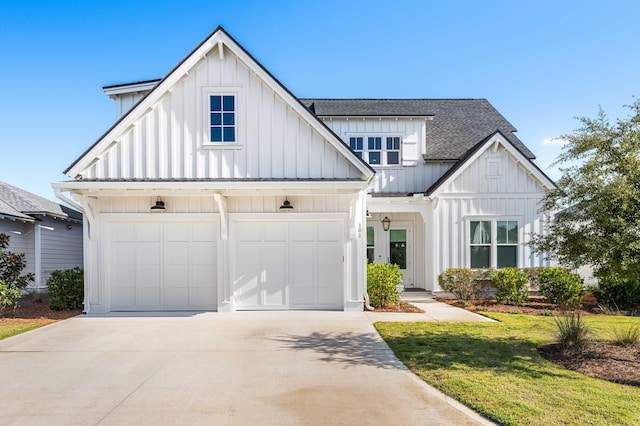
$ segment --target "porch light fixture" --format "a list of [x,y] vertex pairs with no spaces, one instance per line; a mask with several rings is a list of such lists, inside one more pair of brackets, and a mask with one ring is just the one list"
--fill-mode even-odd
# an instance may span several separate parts
[[287,196],[286,198],[285,196],[285,200],[283,203],[280,207],[281,210],[285,210],[292,209],[294,208],[288,200]]
[[389,231],[390,227],[391,221],[386,215],[382,221],[381,220],[383,227],[384,232]]
[[155,205],[151,206],[150,208],[151,212],[163,212],[165,209],[165,202],[161,200],[161,197],[159,196],[158,195]]

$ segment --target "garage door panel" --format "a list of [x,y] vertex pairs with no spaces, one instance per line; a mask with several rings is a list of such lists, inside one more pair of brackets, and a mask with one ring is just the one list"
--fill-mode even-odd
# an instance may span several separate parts
[[109,274],[112,310],[176,310],[215,309],[217,304],[217,275],[216,264],[217,228],[214,222],[164,221],[153,222],[112,223],[110,227],[110,236],[112,240],[109,253]]
[[[326,308],[341,308],[343,304],[343,290],[342,233],[344,225],[342,221],[323,222],[284,220],[280,222],[237,222],[234,231],[236,233],[234,281],[234,290],[238,309],[309,308],[317,307]],[[249,242],[249,233],[253,239]],[[332,235],[321,235],[327,232]]]

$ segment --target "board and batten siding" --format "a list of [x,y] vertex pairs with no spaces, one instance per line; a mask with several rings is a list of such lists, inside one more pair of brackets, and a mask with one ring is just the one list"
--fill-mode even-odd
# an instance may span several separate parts
[[454,162],[432,162],[425,164],[422,158],[422,149],[425,145],[425,126],[429,125],[429,121],[419,118],[372,118],[340,118],[332,117],[323,119],[324,123],[330,128],[348,145],[350,136],[402,136],[401,157],[401,165],[395,166],[382,166],[372,165],[377,175],[377,180],[369,192],[376,193],[415,193],[424,192],[448,170],[453,166]]
[[[317,196],[309,195],[295,195],[287,197],[295,209],[295,213],[349,213],[352,197],[348,195]],[[287,213],[280,209],[284,196],[226,196],[227,213]],[[156,200],[156,196],[113,196],[100,198],[97,202],[99,213],[149,213]],[[165,203],[166,209],[162,214],[193,213],[219,213],[218,208],[213,196],[163,196],[162,199]]]
[[545,193],[544,189],[530,173],[515,161],[503,149],[492,152],[488,150],[472,163],[438,195],[437,207],[434,211],[434,228],[437,251],[434,280],[445,268],[470,267],[469,248],[469,220],[505,219],[517,220],[519,224],[518,235],[519,240],[518,259],[519,267],[548,266],[548,262],[539,254],[534,253],[528,244],[531,234],[544,232],[544,225],[549,219],[548,215],[539,211],[539,204]]
[[[85,179],[271,179],[304,179],[315,178],[360,179],[362,173],[339,152],[303,118],[242,62],[232,54],[226,54],[222,62],[218,54],[210,54],[185,75],[150,108],[115,140],[109,148],[91,165],[80,174]],[[207,145],[209,134],[208,111],[208,94],[218,90],[237,90],[237,131],[238,143],[221,146]]]

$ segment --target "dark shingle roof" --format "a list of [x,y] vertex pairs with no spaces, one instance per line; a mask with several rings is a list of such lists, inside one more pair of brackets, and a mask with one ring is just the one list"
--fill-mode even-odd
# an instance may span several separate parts
[[535,155],[513,133],[517,130],[485,99],[301,99],[302,103],[319,117],[326,116],[389,116],[393,117],[408,116],[431,116],[432,120],[427,123],[426,134],[426,149],[425,160],[457,160],[487,136],[499,131],[519,150],[529,159],[534,159]]
[[43,214],[59,218],[65,219],[69,218],[81,220],[82,216],[79,212],[37,195],[0,181],[0,215],[9,216],[33,222],[34,218],[30,215],[37,214]]

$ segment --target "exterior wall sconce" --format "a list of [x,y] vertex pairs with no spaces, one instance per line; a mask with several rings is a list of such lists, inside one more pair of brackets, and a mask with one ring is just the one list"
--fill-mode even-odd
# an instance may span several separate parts
[[161,197],[159,196],[158,195],[155,205],[151,206],[150,209],[152,213],[155,212],[157,213],[162,212],[165,210],[165,202],[161,200]]
[[285,197],[285,201],[283,203],[279,208],[282,210],[289,210],[294,208],[292,204],[289,202],[287,197]]
[[391,221],[386,215],[382,221],[381,220],[383,227],[383,231],[389,231],[390,227]]

